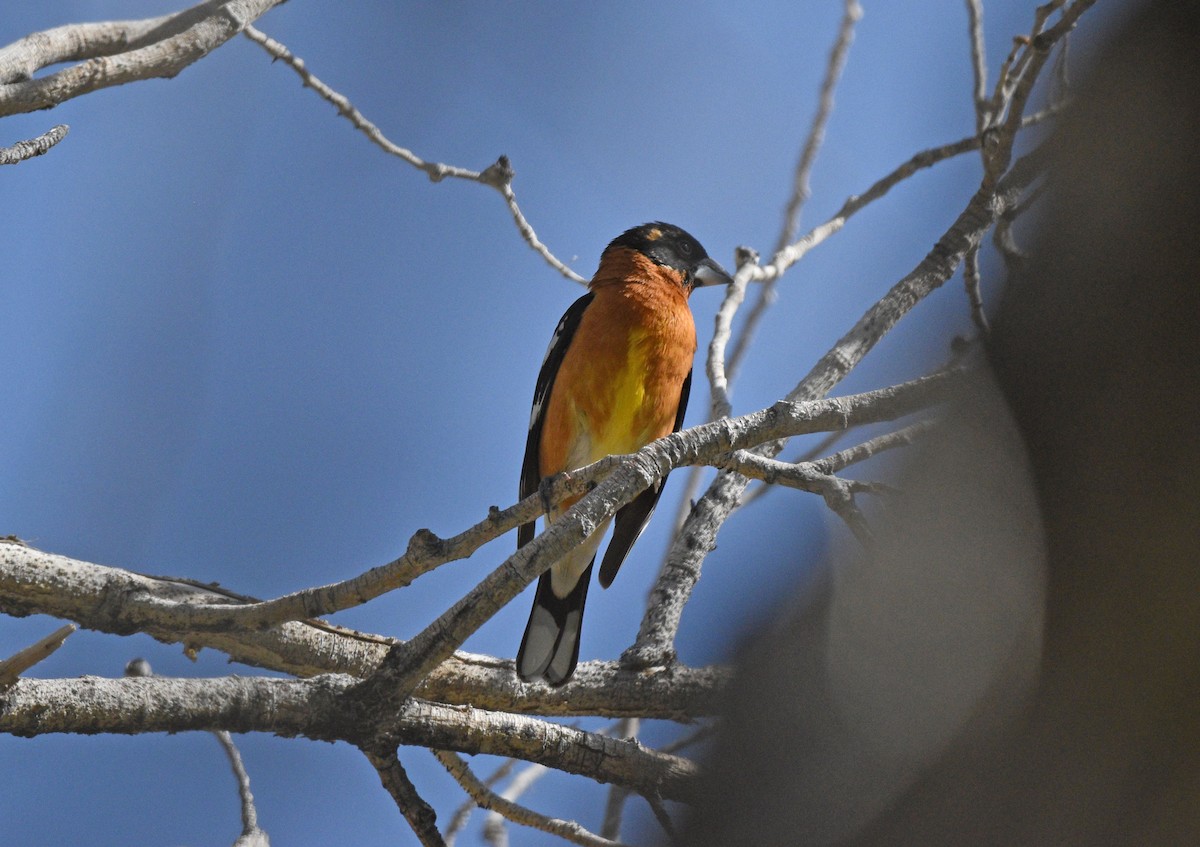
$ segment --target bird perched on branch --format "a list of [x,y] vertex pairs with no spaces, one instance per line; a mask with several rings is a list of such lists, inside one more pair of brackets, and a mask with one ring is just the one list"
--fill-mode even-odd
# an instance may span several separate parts
[[[650,442],[681,428],[689,393],[697,337],[687,298],[695,287],[731,283],[731,277],[690,234],[673,225],[655,221],[629,230],[608,244],[587,292],[568,309],[556,329],[537,380],[520,485],[521,498],[537,491],[545,478],[584,466],[609,455],[633,452]],[[606,522],[541,576],[516,663],[517,675],[526,682],[541,678],[553,686],[563,685],[577,666],[581,622],[595,555],[611,520]],[[607,588],[652,514],[664,483],[659,481],[616,512],[614,533],[602,561],[598,582]],[[579,497],[566,499],[548,512],[547,520],[554,523]],[[533,522],[518,528],[518,548],[533,540]]]

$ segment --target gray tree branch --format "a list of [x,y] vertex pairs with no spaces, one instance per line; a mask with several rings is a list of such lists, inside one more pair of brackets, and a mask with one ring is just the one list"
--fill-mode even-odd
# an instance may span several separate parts
[[[174,77],[186,67],[210,53],[283,0],[207,0],[177,14],[136,21],[69,25],[34,34],[0,49],[0,117],[54,107],[70,99],[109,87],[146,79]],[[33,77],[37,70],[66,61],[81,62],[43,77]]]
[[[191,652],[209,646],[240,662],[305,677],[332,673],[366,677],[374,672],[395,640],[350,630],[319,621],[289,622],[263,630],[189,631],[168,614],[171,604],[183,608],[196,604],[242,603],[249,598],[211,586],[176,579],[153,577],[48,553],[12,541],[0,540],[0,612],[16,616],[46,614],[73,621],[88,629],[116,634],[144,633],[164,643],[179,643]],[[418,690],[419,696],[451,704],[471,704],[490,709],[553,715],[647,716],[686,721],[711,713],[728,676],[723,668],[675,668],[668,674],[649,677],[630,674],[613,662],[583,662],[571,683],[559,689],[535,688],[516,683],[511,660],[458,652],[431,674]],[[150,595],[157,601],[149,606],[142,601]]]
[[49,733],[116,734],[195,731],[266,732],[285,737],[301,736],[321,741],[345,741],[377,755],[400,744],[517,758],[605,782],[624,785],[640,793],[660,793],[664,798],[688,802],[694,800],[698,770],[688,759],[651,750],[633,741],[623,741],[529,717],[464,706],[453,706],[412,698],[378,721],[365,721],[350,696],[356,680],[343,675],[325,675],[308,680],[238,677],[187,679],[156,676],[139,678],[22,679],[0,693],[0,731],[25,738]]
[[70,127],[64,124],[59,124],[35,138],[18,142],[8,147],[0,147],[0,165],[9,165],[18,163],[44,154],[66,137]]

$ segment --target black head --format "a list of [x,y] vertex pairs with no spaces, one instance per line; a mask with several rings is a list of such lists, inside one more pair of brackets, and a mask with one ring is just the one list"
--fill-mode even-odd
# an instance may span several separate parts
[[611,242],[605,252],[617,248],[625,248],[637,251],[655,263],[681,272],[688,287],[693,287],[731,283],[732,279],[723,268],[709,257],[700,243],[686,231],[676,226],[661,222],[651,222],[628,230]]

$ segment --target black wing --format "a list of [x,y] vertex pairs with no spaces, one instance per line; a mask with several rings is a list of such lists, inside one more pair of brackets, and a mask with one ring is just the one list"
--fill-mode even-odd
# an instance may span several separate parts
[[[665,476],[657,484],[648,488],[628,504],[617,511],[613,535],[606,550],[599,575],[599,584],[606,589],[610,585],[632,546],[645,528],[654,510],[666,480]],[[682,427],[690,392],[692,374],[690,370],[683,383],[673,432],[678,432]]]
[[[560,320],[556,328],[540,370],[535,389],[519,490],[519,498],[523,499],[538,490],[542,479],[540,470],[539,451],[546,407],[562,360],[580,323],[583,314],[595,295],[589,292],[578,299],[566,312]],[[529,522],[518,527],[518,549],[533,539],[535,532],[535,522]]]

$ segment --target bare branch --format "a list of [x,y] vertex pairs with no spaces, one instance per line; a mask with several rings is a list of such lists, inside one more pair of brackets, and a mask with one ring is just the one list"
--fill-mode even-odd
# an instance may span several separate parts
[[424,847],[445,847],[445,843],[436,827],[436,811],[422,798],[409,778],[398,757],[394,752],[383,754],[366,753],[368,759],[375,768],[385,789],[393,798],[398,808]]
[[[443,564],[468,557],[484,544],[537,517],[544,506],[540,496],[532,495],[504,510],[490,509],[487,517],[467,530],[448,539],[442,539],[426,529],[418,530],[410,539],[405,553],[398,559],[341,582],[295,592],[272,600],[238,605],[223,602],[209,606],[191,605],[180,608],[173,598],[144,597],[139,602],[145,603],[147,615],[161,621],[160,609],[174,625],[191,631],[263,628],[287,621],[308,619],[355,607],[383,594],[407,586],[420,576]],[[591,479],[563,475],[549,488],[552,502],[585,492]]]
[[603,735],[529,717],[462,707],[451,707],[419,700],[409,700],[395,716],[389,716],[381,728],[385,736],[395,735],[398,742],[467,753],[481,753],[518,758],[600,781],[624,785],[639,793],[661,794],[665,799],[689,802],[695,802],[699,770],[691,760],[648,749],[634,741],[621,741]]
[[496,794],[479,780],[461,757],[451,751],[433,750],[434,754],[447,770],[480,807],[494,811],[510,821],[558,836],[583,847],[615,847],[618,842],[599,836],[589,831],[576,822],[554,818],[542,815]]
[[[747,448],[795,435],[898,417],[930,403],[939,402],[947,386],[963,376],[961,370],[948,372],[865,394],[805,403],[782,401],[765,410],[740,417],[723,419],[666,436],[625,457],[610,457],[597,465],[619,460],[619,466],[552,525],[517,552],[410,641],[393,647],[375,674],[360,686],[359,696],[378,714],[397,707],[412,690],[465,640],[536,577],[594,532],[599,525],[643,490],[678,466],[696,463],[711,463],[727,451]],[[576,473],[586,477],[591,466]]]
[[[443,837],[448,847],[453,847],[457,835],[465,826],[472,811],[479,806],[468,796],[467,800],[458,808],[445,828]],[[482,783],[490,788],[506,777],[512,772],[517,762],[513,759],[507,759]],[[545,769],[537,765],[529,765],[530,768]]]
[[[256,806],[250,787],[249,775],[245,768],[238,750],[230,733],[224,730],[215,730],[213,733],[226,755],[238,787],[242,822],[242,832],[233,847],[269,847],[269,838],[266,832],[258,827]],[[148,661],[143,658],[134,658],[126,664],[124,675],[130,678],[148,678],[153,676],[153,671]]]
[[769,484],[777,484],[797,490],[821,495],[828,500],[832,496],[838,498],[859,493],[882,494],[891,491],[889,487],[880,483],[844,479],[819,471],[813,462],[789,463],[761,456],[749,451],[734,451],[721,461],[722,468],[735,471],[749,478],[761,480]]
[[[54,107],[70,99],[109,87],[152,78],[170,78],[217,48],[283,0],[207,0],[177,14],[139,21],[65,26],[31,35],[0,50],[0,117]],[[35,71],[61,61],[84,61],[43,77],[33,78]]]
[[[544,775],[549,772],[545,766],[534,764],[527,764],[516,774],[509,784],[498,795],[505,800],[515,802]],[[507,844],[507,830],[505,819],[497,811],[489,811],[485,819],[483,830],[484,837],[491,843],[500,847]]]
[[73,623],[59,628],[28,647],[21,650],[7,659],[0,661],[0,688],[15,683],[22,673],[51,655],[59,649],[65,641],[77,628]]
[[[1073,29],[1081,15],[1094,4],[1095,0],[1074,0],[1068,4],[1063,0],[1052,0],[1036,10],[1034,26],[1030,37],[1018,41],[1018,53],[1007,77],[1002,76],[998,84],[996,98],[999,106],[995,108],[992,128],[999,131],[985,133],[985,184],[998,182],[1011,162],[1017,132],[1021,125],[1023,111],[1036,82],[1055,45]],[[1052,14],[1061,9],[1061,16],[1057,23],[1047,29],[1043,27]]]
[[666,809],[665,805],[660,798],[652,795],[643,795],[656,820],[670,839],[674,842],[676,838],[676,833],[674,825]]
[[[1015,203],[1024,189],[1035,179],[1045,159],[1041,148],[1017,161],[998,182],[985,175],[982,184],[957,218],[917,267],[893,286],[812,368],[787,397],[791,402],[822,397],[840,382],[900,319],[953,275],[966,253],[981,240],[1000,215]],[[743,475],[723,470],[688,515],[655,585],[634,645],[624,652],[622,661],[632,667],[669,666],[674,660],[673,644],[684,607],[700,575],[702,559],[715,547],[717,530],[737,505],[748,481]],[[756,452],[773,458],[785,442],[760,447]],[[1019,119],[1005,125],[1002,133],[1016,133],[1024,123]]]
[[827,65],[818,100],[818,107],[797,164],[793,182],[793,190],[784,213],[784,221],[773,252],[783,249],[794,237],[798,225],[801,208],[811,194],[809,177],[818,152],[824,140],[825,128],[834,106],[834,91],[840,78],[854,35],[855,26],[862,16],[863,11],[857,0],[845,0],[843,17]]
[[968,14],[971,60],[973,79],[972,104],[976,119],[976,132],[981,133],[990,122],[989,103],[987,96],[987,73],[983,23],[983,11],[982,0],[965,0]]
[[51,733],[118,734],[195,731],[268,732],[287,737],[300,736],[323,741],[342,740],[368,750],[390,749],[399,744],[517,758],[600,781],[622,784],[639,793],[659,793],[664,799],[695,802],[699,769],[688,759],[651,750],[639,745],[521,715],[409,699],[397,710],[379,717],[372,733],[369,720],[355,710],[354,678],[328,674],[311,680],[234,677],[209,679],[129,678],[21,679],[0,693],[0,732],[26,737]]
[[[166,643],[182,643],[189,652],[210,646],[241,662],[303,676],[337,673],[366,677],[377,668],[395,640],[317,622],[287,623],[259,632],[194,632],[178,626],[169,615],[170,608],[140,602],[150,596],[182,606],[237,602],[247,598],[218,588],[186,581],[151,577],[42,552],[19,543],[0,539],[0,612],[17,616],[40,613],[73,620],[85,628],[117,634],[141,632]],[[668,674],[631,674],[612,662],[583,662],[570,683],[558,689],[518,684],[510,660],[458,652],[429,676],[418,690],[419,695],[436,701],[517,712],[565,715],[640,716],[686,721],[713,712],[729,673],[724,669],[675,667]]]
[[739,247],[736,253],[737,268],[733,283],[728,286],[721,305],[714,318],[714,332],[709,344],[706,362],[706,370],[710,385],[710,420],[728,417],[732,412],[727,375],[725,371],[725,349],[731,334],[733,317],[743,301],[747,283],[755,272],[759,255],[750,248]]
[[59,124],[33,139],[18,142],[11,146],[0,148],[0,165],[10,165],[42,155],[61,141],[68,134],[69,128],[66,124]]
[[577,283],[587,285],[587,280],[558,259],[540,240],[519,207],[511,184],[516,173],[510,168],[507,156],[502,156],[492,168],[500,166],[504,178],[495,186],[501,193],[522,238],[552,267],[565,277]]
[[820,473],[833,474],[851,465],[868,459],[882,452],[900,447],[911,445],[919,438],[929,433],[936,425],[936,420],[922,420],[895,431],[886,433],[822,459],[809,460],[811,465]]
[[776,297],[773,286],[769,285],[811,250],[841,230],[851,217],[871,203],[883,197],[896,185],[920,171],[945,160],[979,148],[980,142],[976,135],[919,152],[873,184],[864,192],[847,198],[840,209],[829,219],[777,253],[768,265],[755,267],[749,280],[766,282],[746,318],[725,366],[729,379],[733,377],[746,353],[755,331],[763,316]]
[[268,847],[269,839],[266,832],[259,828],[255,803],[250,787],[250,781],[239,752],[229,732],[220,729],[213,733],[226,755],[238,786],[241,809],[242,825],[242,833],[234,847]]
[[794,464],[782,462],[746,451],[738,451],[729,455],[723,467],[750,479],[759,479],[769,484],[779,484],[820,495],[831,510],[842,519],[865,547],[873,540],[865,518],[855,501],[855,493],[881,494],[890,489],[879,483],[843,479],[830,474],[820,473],[809,463]]
[[304,86],[311,89],[337,109],[339,115],[345,118],[384,152],[400,158],[416,168],[425,172],[431,181],[438,182],[448,177],[480,182],[482,178],[482,173],[458,167],[424,160],[411,151],[392,142],[343,95],[333,89],[310,72],[302,59],[296,56],[283,44],[271,38],[252,26],[247,26],[243,33],[246,37],[258,44],[276,60],[282,61],[299,76]]
[[[746,317],[724,369],[728,379],[732,379],[745,355],[758,324],[776,296],[772,283],[814,248],[842,230],[849,219],[871,203],[883,197],[898,184],[921,170],[929,168],[947,159],[981,148],[981,136],[970,136],[963,139],[919,152],[868,188],[864,193],[850,196],[833,216],[775,255],[768,265],[754,267],[748,281],[767,283],[760,288],[759,296]],[[1023,129],[1041,122],[1061,111],[1061,105],[1056,105],[1025,118],[1019,126]]]
[[572,281],[584,284],[586,280],[555,257],[539,239],[517,204],[512,184],[515,175],[507,156],[500,156],[494,164],[479,172],[459,167],[424,160],[411,151],[392,142],[343,95],[330,87],[310,72],[303,60],[296,56],[284,45],[249,25],[243,33],[278,60],[282,61],[295,71],[304,84],[337,108],[338,112],[382,150],[403,160],[427,174],[431,181],[438,182],[448,177],[477,182],[494,188],[502,195],[522,238],[553,268]]

